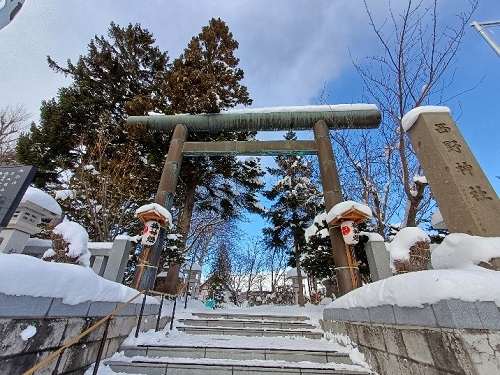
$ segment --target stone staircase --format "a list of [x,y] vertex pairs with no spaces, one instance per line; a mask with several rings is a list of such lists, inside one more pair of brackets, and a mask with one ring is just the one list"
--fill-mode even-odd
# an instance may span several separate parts
[[[191,317],[179,320],[177,326],[178,335],[160,344],[153,344],[121,346],[120,350],[125,354],[118,359],[111,359],[104,362],[115,372],[133,374],[162,375],[211,375],[326,374],[365,375],[369,373],[366,369],[352,364],[348,354],[329,350],[328,344],[321,340],[323,332],[307,322],[309,317],[301,316],[254,315],[245,314],[210,313],[193,313]],[[183,334],[185,339],[179,339]]]

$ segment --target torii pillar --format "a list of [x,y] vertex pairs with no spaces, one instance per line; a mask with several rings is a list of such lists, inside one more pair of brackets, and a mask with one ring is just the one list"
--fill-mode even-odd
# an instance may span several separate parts
[[[183,155],[265,155],[269,156],[289,154],[318,154],[327,212],[336,204],[343,201],[339,179],[329,135],[329,129],[345,129],[374,128],[380,125],[381,115],[376,105],[362,104],[345,104],[316,106],[276,108],[264,108],[248,110],[239,110],[217,114],[134,116],[128,117],[127,124],[146,124],[150,129],[163,132],[175,131],[172,140],[155,201],[170,210],[178,178]],[[315,142],[309,141],[186,142],[187,132],[230,132],[285,131],[290,130],[314,130]],[[132,285],[140,290],[153,288],[165,231],[161,231],[159,239],[150,249],[146,246],[142,249],[139,262],[139,269]],[[356,287],[351,280],[349,263],[340,228],[329,228],[336,270],[339,293],[343,295]]]

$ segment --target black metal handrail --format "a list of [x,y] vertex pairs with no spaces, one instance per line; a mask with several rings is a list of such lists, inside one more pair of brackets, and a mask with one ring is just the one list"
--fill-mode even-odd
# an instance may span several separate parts
[[[105,345],[111,320],[118,312],[131,303],[140,296],[144,294],[135,335],[137,338],[143,316],[146,299],[148,294],[152,294],[161,295],[161,300],[155,328],[155,332],[159,330],[162,308],[165,297],[175,297],[176,301],[177,295],[173,296],[168,294],[153,291],[143,290],[122,304],[110,313],[101,319],[93,325],[69,341],[33,367],[22,374],[23,375],[33,375],[34,372],[42,368],[57,357],[58,357],[56,365],[51,375],[57,375],[57,373],[64,351],[75,344],[81,339],[97,328],[106,323],[105,329],[102,337],[93,371],[93,375],[96,375],[101,360]],[[172,321],[175,311],[175,302],[174,303],[174,310],[172,314]]]

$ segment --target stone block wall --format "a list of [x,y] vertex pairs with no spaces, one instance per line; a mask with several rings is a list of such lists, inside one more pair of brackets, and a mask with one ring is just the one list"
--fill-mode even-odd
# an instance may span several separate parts
[[[25,296],[12,296],[0,294],[0,373],[11,374],[20,374],[28,370],[66,343],[90,327],[118,307],[120,303],[98,302],[87,302],[76,305],[66,305],[58,298],[33,297]],[[82,374],[89,365],[95,362],[100,344],[105,328],[103,324],[64,352],[61,358],[58,374]],[[107,339],[104,347],[103,358],[107,358],[113,355],[130,332],[136,328],[141,304],[137,303],[129,305],[118,313],[110,322]],[[148,330],[155,327],[159,305],[146,304],[140,330]],[[21,334],[28,326],[33,326],[36,330],[35,335],[23,341]],[[56,359],[35,374],[51,374],[56,364]],[[169,318],[163,317],[160,326],[164,327]]]
[[351,340],[366,357],[375,372],[381,375],[402,374],[414,374],[439,375],[444,374],[465,375],[481,375],[500,374],[500,310],[493,302],[466,302],[458,300],[445,300],[433,305],[427,305],[421,308],[385,305],[371,308],[325,309],[322,324],[324,330],[348,336]]

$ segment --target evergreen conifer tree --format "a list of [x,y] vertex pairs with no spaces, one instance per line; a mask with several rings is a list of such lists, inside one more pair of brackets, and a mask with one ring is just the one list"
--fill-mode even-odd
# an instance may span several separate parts
[[150,200],[161,171],[162,160],[168,143],[163,136],[153,135],[142,128],[129,129],[125,123],[127,111],[132,114],[144,114],[149,110],[155,109],[153,102],[158,98],[159,75],[167,70],[168,56],[156,46],[152,34],[137,25],[129,25],[124,29],[111,22],[107,37],[97,36],[89,43],[86,55],[81,55],[75,64],[69,60],[64,68],[48,56],[49,65],[54,71],[72,77],[72,84],[60,89],[56,98],[41,103],[40,125],[32,124],[30,132],[20,137],[17,147],[17,157],[20,162],[37,166],[39,170],[34,184],[49,191],[65,188],[72,192],[61,203],[68,217],[82,224],[89,231],[90,239],[99,241],[113,240],[115,236],[125,231],[133,232],[138,230],[139,222],[133,217],[134,209]]
[[[304,160],[302,156],[296,155],[285,155],[276,157],[277,168],[269,168],[268,172],[273,176],[277,177],[278,181],[268,190],[264,192],[265,197],[273,202],[271,207],[266,215],[271,225],[263,230],[270,247],[276,249],[285,249],[289,251],[292,257],[291,262],[297,269],[297,273],[299,285],[299,305],[304,306],[305,302],[303,294],[301,267],[301,255],[305,245],[304,231],[311,223],[316,214],[320,204],[321,195],[316,185],[312,180],[312,173],[311,162]],[[285,135],[285,140],[296,140],[296,135],[292,130]]]
[[[223,110],[234,107],[239,104],[248,105],[252,103],[246,87],[240,83],[244,76],[243,71],[237,67],[240,60],[233,55],[238,46],[238,42],[234,38],[227,25],[221,19],[211,19],[198,36],[193,37],[182,55],[173,62],[170,70],[166,73],[162,90],[168,101],[164,103],[163,112],[168,113],[188,113],[192,114],[207,113],[218,113]],[[242,207],[253,211],[258,211],[258,199],[255,195],[255,190],[264,186],[261,178],[264,174],[257,159],[250,158],[243,162],[232,156],[218,157],[201,157],[184,158],[181,171],[180,180],[184,193],[178,226],[183,238],[187,240],[194,208],[196,203],[197,209],[218,211],[223,218],[233,218],[241,213]],[[207,133],[188,134],[188,141],[229,141],[253,139],[254,133]],[[166,283],[168,289],[163,291],[174,294],[178,286],[177,274],[180,268],[179,260],[185,250],[181,244],[178,254],[172,256]]]

